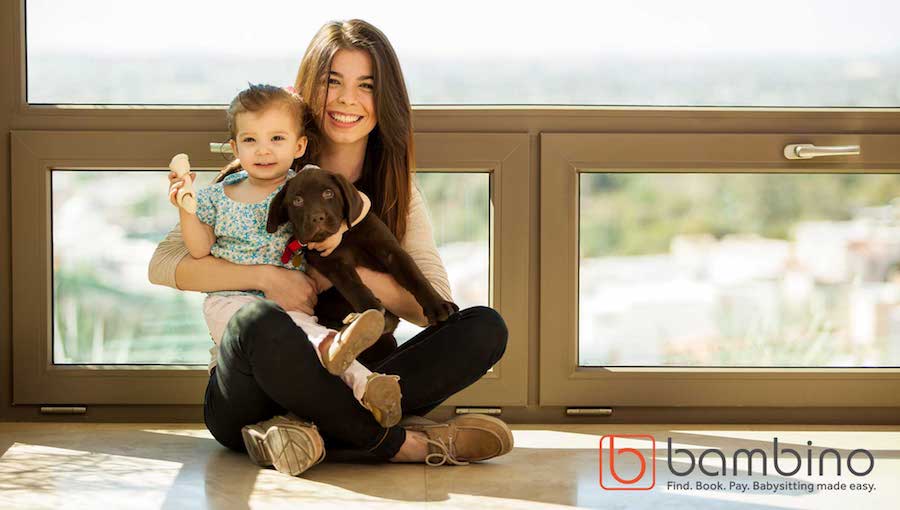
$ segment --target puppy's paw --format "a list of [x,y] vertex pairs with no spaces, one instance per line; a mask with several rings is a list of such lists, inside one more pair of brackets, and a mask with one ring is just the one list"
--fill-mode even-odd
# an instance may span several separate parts
[[445,321],[454,313],[458,312],[459,308],[455,303],[439,299],[432,305],[423,307],[423,312],[427,319],[430,325]]

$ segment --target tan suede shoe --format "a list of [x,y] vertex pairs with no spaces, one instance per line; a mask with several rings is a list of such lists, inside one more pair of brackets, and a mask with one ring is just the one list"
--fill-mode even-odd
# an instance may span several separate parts
[[464,465],[474,461],[481,461],[503,455],[511,451],[514,445],[511,430],[503,421],[491,416],[476,414],[468,414],[455,417],[444,423],[433,425],[410,425],[407,429],[424,432],[428,436],[429,452],[425,459],[427,465],[436,466],[445,464]]
[[396,425],[402,417],[401,406],[401,390],[398,382],[400,376],[375,373],[368,375],[365,392],[362,398],[362,404],[371,412],[378,423],[384,427],[390,427]]
[[411,428],[411,426],[422,425],[437,425],[440,423],[438,422],[422,416],[414,415],[404,415],[398,424],[398,426],[407,428]]
[[323,357],[323,365],[332,375],[341,375],[362,352],[374,344],[381,336],[384,326],[384,316],[382,311],[370,309],[360,313],[351,313],[343,321],[347,326],[337,333],[329,347],[327,355]]
[[249,456],[256,464],[263,467],[274,466],[278,471],[295,477],[322,461],[325,456],[324,443],[314,424],[300,420],[292,414],[284,416],[277,416],[271,419],[243,427],[242,432],[243,440]]

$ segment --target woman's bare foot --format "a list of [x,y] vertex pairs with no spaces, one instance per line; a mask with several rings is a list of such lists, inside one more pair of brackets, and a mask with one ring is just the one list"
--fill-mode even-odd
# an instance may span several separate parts
[[424,462],[428,451],[427,437],[423,432],[413,431],[406,429],[406,438],[403,444],[397,454],[389,460],[392,462],[408,462],[419,463]]

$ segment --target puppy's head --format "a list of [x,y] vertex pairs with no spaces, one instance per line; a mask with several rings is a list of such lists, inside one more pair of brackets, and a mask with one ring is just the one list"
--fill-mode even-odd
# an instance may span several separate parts
[[320,242],[335,233],[343,220],[349,225],[361,212],[363,205],[355,187],[343,176],[329,172],[313,165],[308,165],[295,176],[288,180],[270,204],[266,231],[273,233],[284,223],[290,221],[293,227],[294,237],[302,243]]

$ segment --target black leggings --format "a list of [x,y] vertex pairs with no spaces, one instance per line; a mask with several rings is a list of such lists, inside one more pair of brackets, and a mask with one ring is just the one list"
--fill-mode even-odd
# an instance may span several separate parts
[[[326,371],[305,334],[282,309],[272,301],[263,300],[243,306],[230,320],[220,344],[217,367],[211,373],[204,400],[204,418],[209,431],[224,446],[239,451],[245,451],[241,434],[242,427],[288,412],[315,423],[325,441],[326,450],[353,450],[364,456],[387,459],[396,455],[405,440],[405,430],[398,426],[384,429],[355,398],[351,389],[339,378]],[[374,372],[400,375],[403,414],[424,415],[449,397],[480,379],[502,356],[506,347],[508,332],[503,318],[491,308],[478,306],[462,310],[443,323],[429,327],[399,347],[383,360],[368,368]]]

